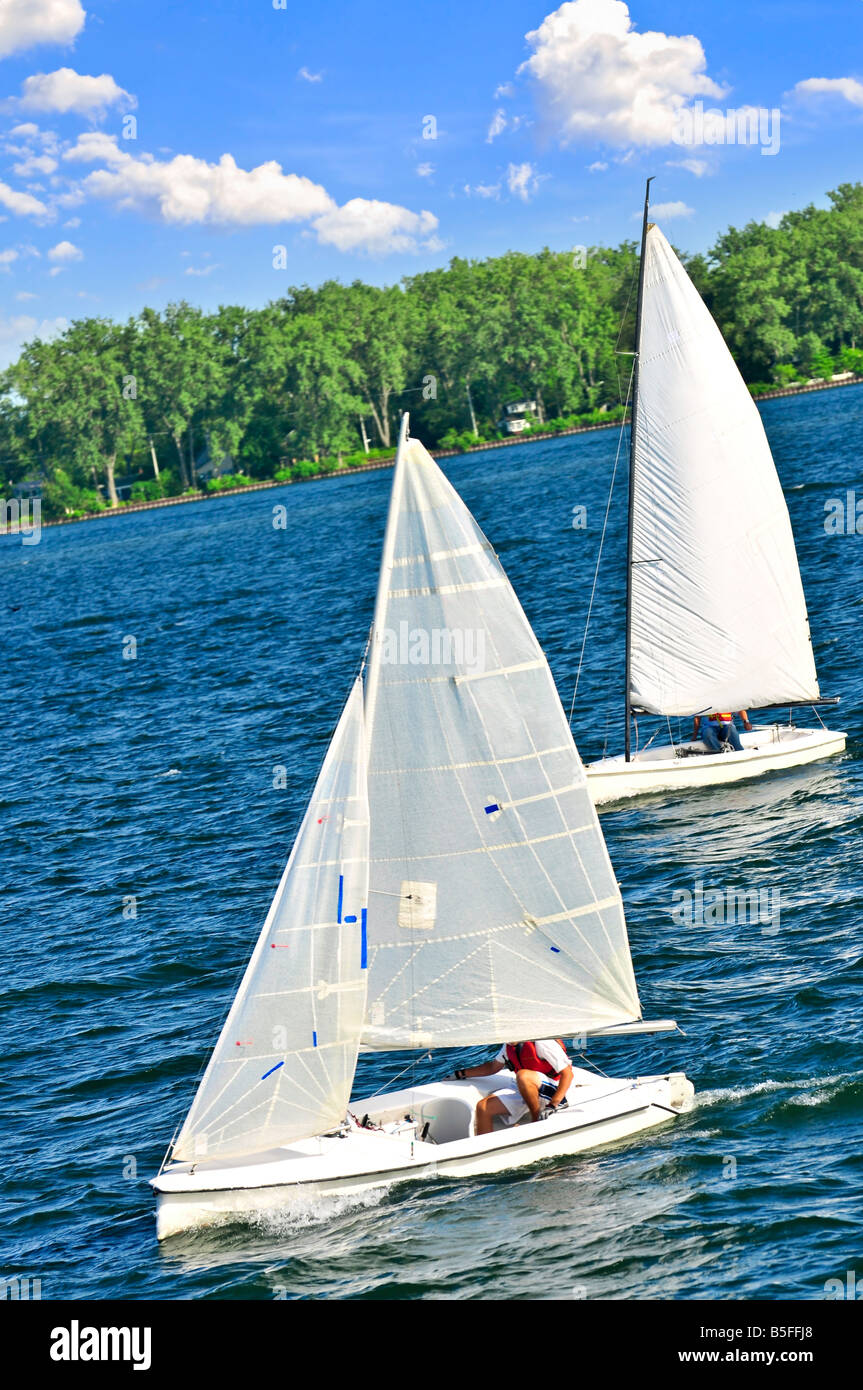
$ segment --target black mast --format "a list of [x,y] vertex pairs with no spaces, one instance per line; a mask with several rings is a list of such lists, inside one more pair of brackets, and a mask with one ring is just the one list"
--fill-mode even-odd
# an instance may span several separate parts
[[635,457],[638,402],[638,389],[642,310],[644,283],[646,238],[648,226],[649,194],[652,177],[646,180],[636,314],[630,433],[628,508],[626,619],[625,704],[625,762],[631,761],[631,709],[630,700],[631,678],[631,627],[632,593],[633,511]]

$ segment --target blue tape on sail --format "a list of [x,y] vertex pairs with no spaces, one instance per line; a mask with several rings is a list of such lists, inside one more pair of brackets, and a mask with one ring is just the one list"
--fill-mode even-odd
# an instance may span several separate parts
[[313,1030],[312,1038],[313,1036],[313,1046],[317,1048],[317,1032]]
[[486,814],[491,814],[501,809],[497,803],[494,803],[489,805],[485,806],[484,811],[485,809]]
[[280,1062],[276,1064],[266,1072],[265,1072],[261,1078],[261,1080],[267,1079],[269,1076],[279,1069],[284,1065],[284,1061],[280,1061]]
[[361,909],[361,969],[367,969],[367,908]]
[[339,925],[342,921],[343,895],[344,891],[344,879],[343,875],[340,875],[339,880],[338,894],[337,911],[337,921]]
[[555,953],[560,953],[560,948],[555,947],[557,946],[553,946],[549,948],[551,949],[550,950]]
[[346,915],[343,920],[347,924],[354,924],[358,921],[356,915]]

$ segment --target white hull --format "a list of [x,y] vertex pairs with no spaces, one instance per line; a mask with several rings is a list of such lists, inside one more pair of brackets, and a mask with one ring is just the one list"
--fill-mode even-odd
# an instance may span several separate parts
[[755,778],[771,772],[793,768],[829,757],[844,750],[846,733],[822,728],[810,729],[774,725],[754,728],[751,732],[739,731],[743,748],[741,752],[725,751],[711,755],[700,740],[681,744],[674,748],[669,745],[653,746],[633,756],[628,764],[622,756],[604,758],[586,766],[588,785],[596,806],[643,794],[718,786]]
[[[440,1082],[391,1093],[354,1104],[351,1112],[360,1119],[366,1114],[384,1129],[350,1128],[344,1136],[326,1135],[250,1158],[171,1165],[151,1182],[157,1194],[157,1235],[160,1240],[186,1230],[228,1222],[288,1207],[291,1201],[306,1194],[329,1195],[361,1192],[408,1180],[485,1175],[610,1143],[671,1120],[690,1104],[695,1090],[682,1073],[635,1079],[605,1078],[577,1068],[566,1108],[547,1120],[504,1128],[484,1136],[474,1136],[472,1118],[480,1096],[501,1087],[501,1075],[462,1082]],[[420,1137],[428,1124],[426,1141]]]

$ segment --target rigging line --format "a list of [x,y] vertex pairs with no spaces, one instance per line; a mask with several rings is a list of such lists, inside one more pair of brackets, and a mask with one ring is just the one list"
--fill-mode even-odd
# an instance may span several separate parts
[[[370,1100],[376,1098],[408,1072],[415,1068],[418,1062],[422,1062],[431,1059],[433,1055],[431,1049],[415,1060],[412,1056],[411,1062],[400,1073],[384,1082],[381,1088],[366,1099]],[[412,1077],[412,1089],[414,1089],[414,1083]]]
[[583,1062],[586,1068],[591,1069],[604,1078],[609,1079],[608,1074],[602,1070],[599,1066],[590,1059],[584,1051],[580,1051],[575,1053],[576,1058]]
[[[617,448],[605,513],[596,564],[581,648],[574,690],[569,715],[569,723],[571,727],[580,680],[600,567],[612,500],[616,475],[618,467],[625,425],[622,420],[619,434]],[[624,409],[624,415],[629,402],[634,370],[634,362],[631,370]]]
[[633,288],[637,280],[639,272],[639,264],[636,258],[631,275],[626,305],[622,315],[620,323],[614,351],[617,352],[631,301]]
[[[619,344],[624,327],[626,323],[634,285],[637,279],[639,268],[636,261],[630,280],[626,304],[620,322],[613,355],[616,360],[617,355],[631,355],[619,352]],[[623,406],[620,373],[617,363],[615,359],[615,371],[617,376],[618,394],[618,404]],[[627,405],[629,396],[627,391]]]

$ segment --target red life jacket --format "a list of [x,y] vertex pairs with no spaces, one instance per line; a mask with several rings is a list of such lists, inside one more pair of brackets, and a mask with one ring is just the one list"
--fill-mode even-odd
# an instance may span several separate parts
[[733,721],[733,713],[714,713],[709,716],[709,720],[713,722],[722,722],[729,723]]
[[[533,1041],[526,1041],[516,1045],[510,1043],[506,1044],[506,1055],[508,1064],[512,1070],[516,1072],[523,1069],[539,1072],[556,1080],[560,1078],[561,1072],[556,1072],[550,1064],[540,1057]],[[561,1040],[556,1040],[562,1048],[563,1044]]]

